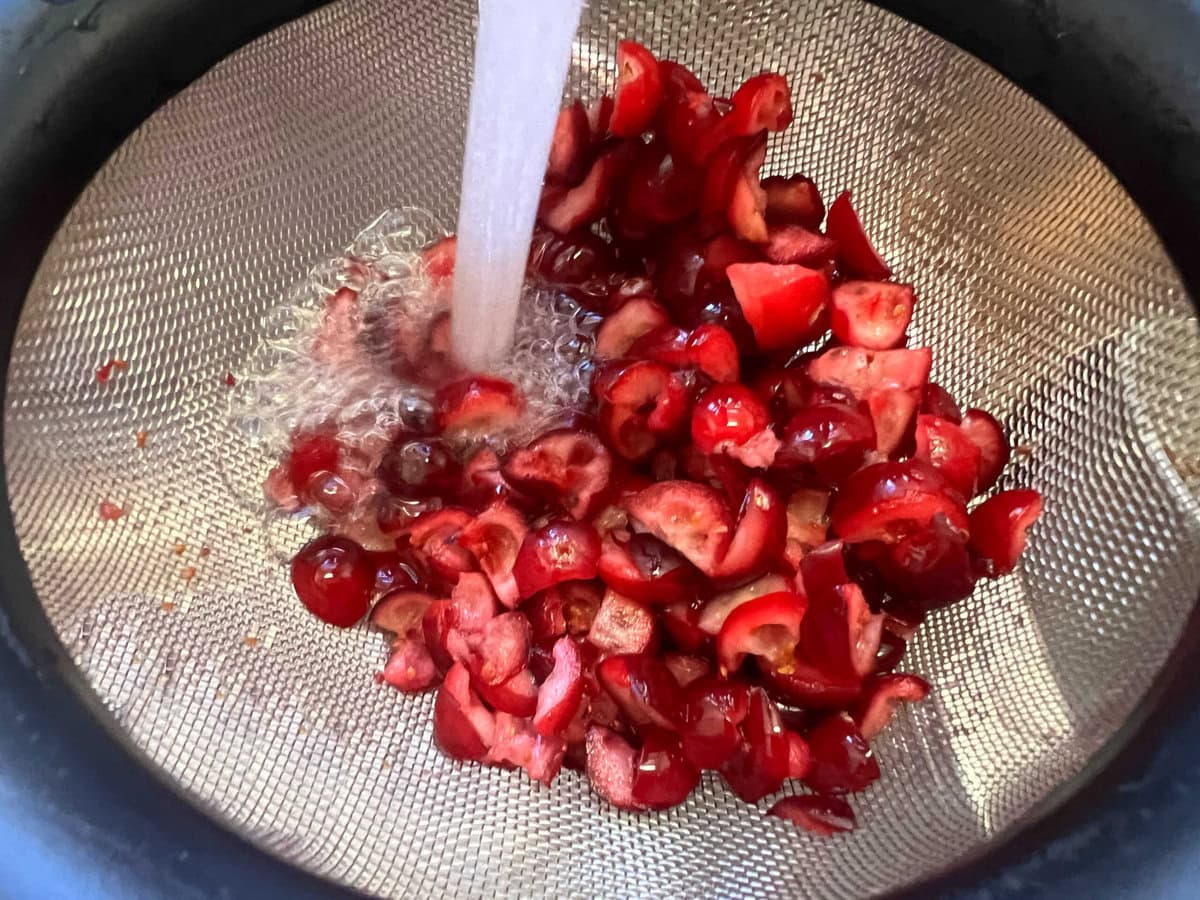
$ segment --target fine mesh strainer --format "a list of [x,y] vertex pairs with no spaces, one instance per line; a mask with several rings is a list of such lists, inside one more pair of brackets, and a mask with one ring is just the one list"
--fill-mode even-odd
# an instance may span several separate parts
[[[972,57],[904,20],[855,0],[591,2],[575,43],[568,94],[594,96],[611,86],[613,47],[625,35],[689,64],[719,94],[767,66],[791,77],[798,121],[772,148],[764,174],[809,173],[828,195],[851,187],[886,257],[922,297],[911,337],[934,348],[935,377],[966,403],[995,410],[1020,448],[1000,485],[1041,489],[1047,506],[1019,570],[931,619],[904,662],[936,686],[930,701],[902,714],[876,745],[885,777],[856,802],[861,828],[850,838],[815,841],[743,804],[711,779],[683,807],[657,815],[614,813],[569,772],[547,790],[511,773],[459,765],[438,754],[430,739],[431,698],[406,698],[371,681],[384,652],[378,635],[324,628],[294,600],[282,560],[305,539],[303,527],[265,523],[253,494],[270,464],[233,421],[226,378],[252,360],[282,298],[387,207],[419,206],[435,228],[453,228],[471,64],[473,3],[343,0],[281,27],[228,58],[149,118],[96,176],[59,229],[25,301],[9,365],[4,427],[8,495],[22,553],[45,613],[82,674],[139,751],[220,819],[288,861],[368,893],[399,896],[850,897],[886,893],[939,873],[1013,828],[1077,775],[1135,711],[1178,638],[1200,590],[1200,338],[1188,297],[1146,220],[1106,168],[1045,109]],[[110,357],[129,362],[102,388],[93,374]],[[129,510],[116,524],[96,516],[102,498]]]

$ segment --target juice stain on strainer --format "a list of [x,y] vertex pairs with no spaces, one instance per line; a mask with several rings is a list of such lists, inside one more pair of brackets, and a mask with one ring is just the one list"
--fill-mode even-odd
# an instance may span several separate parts
[[[434,432],[434,397],[438,387],[464,374],[450,356],[448,338],[451,290],[433,253],[422,255],[418,249],[434,235],[429,216],[415,209],[389,211],[363,232],[346,253],[319,266],[267,317],[266,336],[244,373],[239,374],[232,401],[234,420],[267,459],[286,459],[286,450],[312,436],[312,452],[320,454],[322,438],[341,447],[342,461],[310,494],[321,502],[304,504],[295,494],[281,464],[265,479],[269,515],[310,518],[332,524],[370,549],[389,549],[395,542],[378,531],[378,516],[416,516],[438,501],[388,499],[375,474],[383,454],[401,434],[424,435]],[[515,385],[524,400],[518,416],[503,432],[453,439],[451,449],[464,460],[486,447],[500,453],[547,430],[586,403],[590,384],[592,339],[600,320],[563,292],[531,282],[524,290],[512,351],[492,374]]]

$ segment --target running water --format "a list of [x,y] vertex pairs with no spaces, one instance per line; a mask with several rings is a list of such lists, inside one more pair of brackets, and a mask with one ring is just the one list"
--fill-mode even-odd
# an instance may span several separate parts
[[512,343],[541,186],[583,0],[480,0],[473,80],[463,170],[454,282],[452,340],[456,356],[469,368],[483,372],[494,368],[504,357]]

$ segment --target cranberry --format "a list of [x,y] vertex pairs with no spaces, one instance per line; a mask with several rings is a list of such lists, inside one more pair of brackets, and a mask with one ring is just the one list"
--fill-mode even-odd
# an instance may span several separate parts
[[525,598],[564,581],[587,580],[595,577],[601,550],[600,538],[593,526],[584,523],[556,521],[528,534],[516,557],[513,570],[521,597]]
[[405,438],[394,443],[383,456],[378,469],[379,478],[389,490],[402,497],[417,498],[451,495],[458,489],[462,475],[462,468],[448,444],[440,438]]
[[811,767],[805,781],[812,789],[823,794],[841,794],[861,791],[880,777],[880,769],[869,745],[850,716],[844,712],[831,715],[810,731],[807,737],[812,755]]
[[808,831],[821,836],[830,836],[837,833],[853,831],[856,824],[854,813],[850,806],[841,798],[816,795],[788,796],[776,802],[768,811],[768,815],[787,820]]
[[362,619],[368,611],[376,579],[374,561],[362,547],[350,539],[334,535],[324,535],[306,545],[293,559],[291,568],[293,585],[297,594],[309,611],[325,622],[340,627],[351,627]]
[[732,790],[745,802],[753,803],[778,790],[788,776],[790,752],[788,734],[782,723],[779,711],[761,688],[752,688],[747,716],[741,726],[742,743],[732,757],[719,769]]
[[677,735],[659,730],[651,730],[644,736],[642,748],[637,758],[632,786],[632,799],[641,806],[652,809],[664,809],[681,804],[699,784],[700,773],[685,757]]
[[691,430],[693,442],[700,452],[709,454],[745,444],[769,426],[770,422],[766,407],[751,389],[741,384],[731,383],[713,386],[701,394],[693,410]]

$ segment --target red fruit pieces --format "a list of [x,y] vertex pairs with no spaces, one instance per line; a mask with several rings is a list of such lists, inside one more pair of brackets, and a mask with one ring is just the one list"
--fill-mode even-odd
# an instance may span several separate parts
[[1012,571],[1026,543],[1026,532],[1042,513],[1043,499],[1039,492],[1032,490],[1008,490],[995,495],[971,512],[969,525],[971,549],[981,560],[986,571],[991,577],[998,577]]
[[471,376],[451,383],[437,391],[435,405],[439,430],[452,434],[493,433],[504,430],[516,422],[524,408],[524,401],[511,383],[502,379],[480,376]]
[[1010,458],[1010,448],[1001,425],[992,415],[983,410],[974,408],[968,410],[961,418],[961,430],[968,440],[977,447],[980,453],[977,491],[982,492],[991,488],[996,482]]
[[444,282],[453,276],[456,261],[457,245],[457,237],[452,235],[436,240],[421,252],[421,263],[426,274],[435,285]]
[[644,529],[676,550],[706,574],[714,574],[727,553],[733,530],[730,514],[720,494],[712,488],[686,481],[659,482],[639,492],[627,502],[629,515]]
[[835,347],[812,360],[808,366],[808,375],[814,382],[843,389],[860,399],[865,399],[871,391],[886,387],[923,392],[928,381],[932,363],[932,351],[928,348],[873,351],[851,347]]
[[435,601],[435,597],[423,592],[399,589],[391,591],[379,599],[371,611],[369,621],[373,627],[401,639],[421,632],[423,618],[430,604]]
[[873,420],[864,409],[843,404],[823,403],[803,407],[788,421],[781,447],[776,456],[776,466],[787,469],[799,469],[812,474],[824,484],[832,485],[839,482],[860,468],[869,453],[875,449],[877,441]]
[[789,775],[790,749],[788,735],[776,706],[761,688],[751,688],[748,712],[741,726],[742,742],[737,751],[720,769],[722,776],[733,791],[745,802],[753,803],[778,790]]
[[769,809],[768,815],[786,820],[805,830],[818,835],[827,837],[839,833],[853,831],[856,825],[854,813],[850,806],[841,798],[816,795],[802,795],[782,798]]
[[421,638],[408,637],[399,640],[394,644],[383,671],[383,681],[406,693],[418,693],[428,689],[437,681],[438,673],[432,657]]
[[[914,605],[918,611],[936,609],[970,596],[979,575],[968,550],[968,532],[951,524],[945,513],[936,513],[927,528],[917,530],[884,550],[874,561],[887,587],[888,592],[895,598]],[[890,608],[891,618],[895,619],[894,608]],[[900,634],[905,640],[912,635]]]
[[736,342],[727,329],[715,324],[703,324],[692,331],[686,342],[686,353],[689,361],[698,371],[719,383],[729,383],[738,381],[740,369],[739,350]]
[[670,670],[676,681],[680,686],[685,688],[700,679],[708,677],[712,674],[712,667],[710,662],[706,657],[692,654],[669,653],[663,656],[664,665]]
[[533,726],[539,734],[549,736],[562,734],[575,717],[583,700],[582,658],[578,646],[572,638],[562,637],[555,642],[552,653],[555,666],[543,683],[539,691],[536,711],[533,718]]
[[911,286],[877,281],[845,281],[835,287],[832,294],[830,323],[834,336],[847,345],[872,350],[883,350],[897,346],[903,339],[912,317],[915,295]]
[[595,222],[608,208],[614,187],[627,167],[630,147],[619,145],[602,150],[593,162],[583,181],[573,187],[565,188],[550,186],[544,189],[539,214],[540,221],[559,235],[568,235]]
[[955,399],[946,389],[934,382],[929,382],[926,386],[920,406],[920,411],[959,424],[963,422],[963,415]]
[[767,220],[773,224],[795,224],[811,230],[819,228],[825,216],[825,207],[814,181],[797,173],[789,177],[773,176],[763,180],[761,184],[767,196]]
[[637,752],[625,739],[608,728],[593,725],[587,730],[586,741],[587,760],[586,767],[588,779],[594,791],[603,799],[618,809],[631,810],[641,808],[633,797],[633,783],[635,775]]
[[846,713],[836,713],[824,719],[807,734],[811,757],[810,771],[803,781],[817,793],[837,795],[861,791],[880,777],[880,769],[868,743],[858,729],[853,719]]
[[597,333],[595,347],[595,356],[600,359],[616,359],[625,356],[639,339],[658,329],[670,325],[670,317],[666,309],[654,300],[646,297],[634,297],[625,302],[620,308],[606,317]]
[[927,463],[940,472],[951,487],[964,499],[972,498],[977,490],[981,465],[981,451],[961,427],[948,420],[929,415],[919,414],[916,420],[916,451],[914,457]]
[[597,378],[592,387],[599,399],[599,419],[602,433],[614,451],[627,460],[637,460],[646,457],[657,447],[661,438],[675,433],[686,421],[688,410],[687,391],[683,381],[659,363],[638,361]]
[[314,540],[297,553],[292,562],[291,575],[293,586],[299,598],[308,610],[324,622],[338,627],[347,628],[356,624],[367,614],[375,583],[375,568],[370,556],[356,543],[348,538],[332,535],[325,535]]
[[666,732],[653,730],[646,734],[636,760],[631,792],[632,799],[640,807],[650,809],[665,809],[681,804],[699,784],[700,772],[686,759],[678,735]]
[[381,458],[376,471],[381,482],[396,496],[409,499],[420,499],[453,494],[459,487],[464,472],[448,442],[438,438],[410,438],[403,436],[388,447]]
[[739,305],[754,334],[758,346],[765,351],[796,347],[814,338],[814,330],[829,299],[829,285],[823,272],[797,265],[778,265],[770,263],[738,263],[728,266],[726,272]]
[[297,435],[293,437],[291,450],[287,458],[286,471],[292,488],[297,494],[307,497],[314,480],[322,476],[338,473],[340,467],[341,445],[332,434],[317,432]]
[[696,627],[705,634],[713,636],[718,635],[726,620],[733,611],[742,605],[765,595],[791,590],[790,580],[781,574],[769,573],[749,583],[716,595],[705,603],[696,620]]
[[858,215],[851,203],[851,196],[849,190],[838,195],[829,208],[826,226],[827,234],[838,243],[838,264],[844,273],[865,279],[880,280],[891,276],[891,269],[875,249],[865,231]]
[[789,86],[783,76],[775,73],[765,72],[749,79],[740,86],[731,98],[732,109],[727,118],[730,128],[728,135],[751,135],[763,130],[778,132],[788,128],[794,117]]
[[595,497],[607,488],[612,471],[612,458],[610,452],[597,435],[589,431],[572,429],[548,432],[509,456],[502,469],[505,478],[520,489],[546,500],[558,502],[566,512],[579,519],[585,516]]
[[611,536],[605,537],[598,566],[598,573],[605,583],[621,594],[647,604],[663,605],[690,600],[696,594],[700,573],[677,552],[650,534],[636,534],[623,543]]
[[855,701],[861,691],[861,680],[856,674],[829,672],[797,657],[781,668],[764,667],[762,671],[764,683],[771,695],[783,702],[806,708],[817,709],[833,709],[842,708]]
[[[820,268],[833,262],[836,256],[837,248],[836,242],[816,232],[795,224],[769,226],[767,241],[763,247],[763,254],[769,262],[777,264],[797,264],[812,268]],[[837,293],[835,288],[834,298],[836,301]]]
[[755,598],[735,608],[722,624],[717,640],[717,656],[723,675],[739,670],[746,655],[761,657],[775,667],[785,665],[793,656],[801,635],[801,623],[804,617],[807,604],[802,598],[791,592],[778,592]]
[[514,608],[522,597],[513,569],[528,531],[524,517],[513,507],[503,502],[498,502],[489,507],[464,526],[458,537],[458,544],[476,557],[480,568],[487,576],[500,601],[509,608]]
[[535,715],[538,696],[538,687],[530,670],[525,669],[498,685],[489,685],[481,680],[471,679],[472,686],[486,704],[498,712],[526,719]]
[[434,710],[433,737],[441,750],[454,759],[479,761],[483,759],[494,740],[495,722],[493,714],[486,709],[471,688],[469,675],[464,665],[456,663],[449,671],[438,692]]
[[736,528],[731,538],[728,550],[713,570],[708,573],[722,584],[741,583],[762,574],[781,556],[785,545],[787,528],[785,500],[768,482],[755,477],[748,485],[741,507]]
[[748,713],[750,699],[748,687],[742,682],[709,677],[701,679],[688,685],[684,694],[685,699],[682,722],[680,730],[684,755],[697,769],[718,769],[732,758],[742,744],[740,726]]
[[788,745],[788,779],[803,779],[808,773],[811,763],[811,752],[805,739],[795,732],[789,731],[787,735]]
[[692,413],[691,433],[694,446],[703,454],[726,453],[749,467],[766,468],[773,462],[780,442],[770,428],[770,418],[766,406],[749,387],[735,383],[717,385],[706,390],[698,398]]
[[531,631],[529,623],[523,613],[509,612],[490,619],[484,624],[483,630],[476,644],[478,666],[471,672],[475,678],[490,686],[502,684],[510,679],[526,667],[530,653]]
[[848,543],[874,540],[894,543],[915,532],[929,527],[935,515],[942,512],[955,528],[967,529],[967,516],[962,500],[950,490],[944,478],[927,464],[916,459],[900,463],[884,462],[861,469],[846,480],[834,501],[831,511],[831,527],[836,534]]
[[762,243],[768,241],[768,232],[765,216],[767,197],[761,186],[758,174],[765,158],[767,143],[765,133],[729,140],[715,152],[706,166],[701,210],[707,214],[723,214],[736,236],[752,243]]
[[863,738],[869,742],[881,733],[891,720],[899,704],[920,702],[928,696],[931,687],[925,680],[915,675],[903,674],[886,674],[872,677],[864,683],[863,694],[851,713]]
[[654,615],[642,604],[610,590],[606,592],[587,633],[588,641],[604,654],[639,653],[649,652],[655,645],[657,638],[657,625]]
[[671,672],[659,658],[648,654],[620,654],[605,658],[597,664],[596,675],[600,684],[616,702],[627,719],[635,728],[642,729],[649,727],[672,730],[677,728],[683,717],[684,701],[682,691]]
[[591,145],[591,132],[586,109],[581,101],[577,101],[560,111],[553,134],[546,175],[547,181],[573,186],[581,180],[587,171]]
[[809,602],[800,636],[801,656],[820,670],[837,675],[860,679],[874,671],[883,628],[883,614],[872,613],[861,588],[855,582],[838,585],[830,590],[809,590]]
[[527,534],[514,562],[513,571],[520,597],[525,598],[565,581],[588,580],[595,577],[601,553],[601,540],[595,528],[586,523],[563,521],[555,521]]
[[645,47],[633,41],[625,40],[618,43],[617,54],[618,81],[608,131],[616,136],[629,138],[637,136],[647,129],[655,117],[663,92],[663,85],[657,60]]

